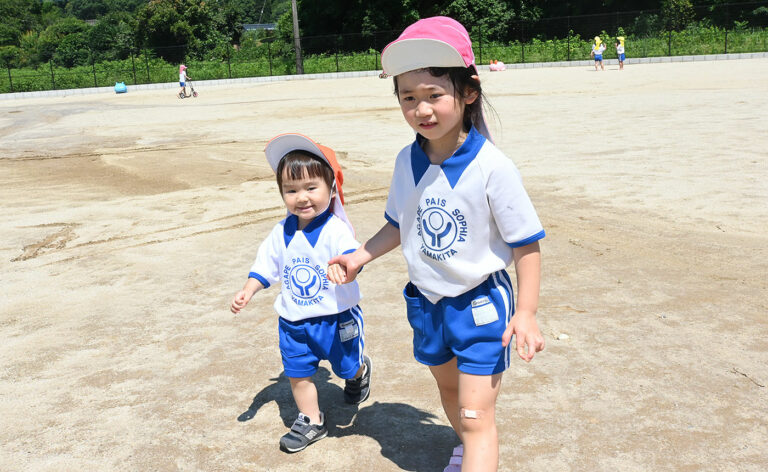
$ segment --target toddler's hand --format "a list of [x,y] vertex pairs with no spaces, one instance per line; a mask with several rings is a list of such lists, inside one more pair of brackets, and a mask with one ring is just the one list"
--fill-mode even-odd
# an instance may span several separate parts
[[246,290],[240,290],[235,296],[231,303],[230,310],[235,314],[239,313],[248,303],[251,297]]
[[335,263],[328,266],[327,275],[328,280],[337,285],[343,284],[346,279],[346,274],[342,266],[337,263]]
[[355,253],[351,253],[333,257],[328,263],[329,265],[329,270],[326,277],[333,283],[338,284],[342,284],[352,282],[356,277],[360,268],[355,262],[353,255]]

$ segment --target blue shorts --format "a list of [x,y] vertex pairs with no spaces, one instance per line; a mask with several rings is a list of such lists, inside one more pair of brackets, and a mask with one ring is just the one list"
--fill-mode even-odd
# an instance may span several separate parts
[[622,52],[619,56],[619,61],[621,62],[625,61],[625,54],[623,53]]
[[329,361],[335,374],[344,379],[353,378],[363,363],[364,336],[362,313],[360,307],[356,306],[338,314],[316,317],[294,322],[279,318],[279,343],[285,375],[290,378],[310,377],[317,371],[319,362],[324,359]]
[[413,330],[414,357],[422,364],[433,366],[441,365],[456,357],[458,369],[465,373],[479,375],[490,375],[502,372],[509,366],[511,342],[506,348],[502,346],[502,336],[514,313],[513,291],[509,276],[504,269],[492,274],[480,285],[456,297],[444,297],[434,305],[420,293],[416,286],[409,282],[404,289],[408,320]]
[[185,82],[180,82],[180,86],[183,87],[185,86]]
[[602,55],[595,55],[594,58],[595,62],[598,62],[603,60],[603,59]]

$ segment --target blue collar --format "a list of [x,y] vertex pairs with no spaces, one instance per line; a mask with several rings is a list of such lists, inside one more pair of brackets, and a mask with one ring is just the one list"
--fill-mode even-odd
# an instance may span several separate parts
[[[463,144],[454,153],[440,165],[440,166],[453,189],[466,168],[473,160],[487,139],[473,126],[470,130]],[[421,135],[417,135],[417,138],[411,146],[411,164],[414,181],[414,185],[417,185],[431,164],[430,160],[422,148],[420,144],[424,139]]]
[[[302,231],[305,237],[312,247],[315,247],[323,227],[331,217],[332,213],[329,205],[329,208],[321,214],[314,218]],[[287,248],[298,229],[298,216],[291,214],[286,218],[284,226],[284,239],[285,245]]]

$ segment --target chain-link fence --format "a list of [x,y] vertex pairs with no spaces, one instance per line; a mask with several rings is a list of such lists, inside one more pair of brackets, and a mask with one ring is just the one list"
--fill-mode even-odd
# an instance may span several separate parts
[[[593,37],[597,35],[609,46],[603,56],[608,59],[617,57],[612,41],[618,36],[625,37],[626,58],[672,56],[768,51],[768,2],[754,2],[701,7],[672,14],[657,10],[546,18],[535,21],[513,21],[504,32],[505,41],[492,40],[493,32],[476,25],[467,25],[473,40],[477,64],[483,64],[495,60],[511,63],[571,61],[589,59]],[[97,53],[89,52],[88,65],[65,67],[52,60],[35,68],[14,68],[7,62],[0,74],[0,93],[112,86],[118,81],[130,85],[178,81],[178,64],[169,63],[163,57],[185,57],[187,45],[180,45],[149,49],[134,49],[123,54],[123,59],[102,61]],[[205,80],[287,75],[296,74],[296,57],[292,41],[279,38],[272,32],[243,41],[238,47],[228,46],[219,60],[198,61],[187,58],[188,74],[192,80]],[[381,68],[380,51],[401,32],[382,31],[369,34],[353,34],[301,37],[304,74],[376,70]]]

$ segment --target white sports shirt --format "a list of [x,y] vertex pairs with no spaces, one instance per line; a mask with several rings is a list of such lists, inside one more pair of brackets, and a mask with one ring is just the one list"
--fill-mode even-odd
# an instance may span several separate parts
[[480,284],[492,273],[505,268],[513,261],[513,248],[527,245],[544,237],[545,233],[532,204],[524,188],[517,168],[504,154],[473,127],[462,146],[448,159],[440,165],[432,165],[417,141],[402,150],[397,157],[385,213],[386,219],[400,230],[402,250],[408,266],[410,280],[434,304],[442,297],[455,297]]
[[312,221],[303,230],[297,230],[298,218],[294,215],[290,215],[274,227],[270,234],[260,245],[255,262],[250,270],[249,277],[259,280],[265,288],[278,282],[282,283],[281,291],[274,304],[274,308],[280,316],[289,321],[298,321],[309,318],[340,313],[358,304],[361,295],[357,281],[342,285],[336,285],[329,282],[326,276],[327,262],[334,256],[354,251],[360,245],[355,239],[346,223],[327,210]]

